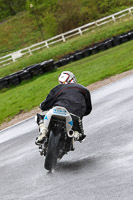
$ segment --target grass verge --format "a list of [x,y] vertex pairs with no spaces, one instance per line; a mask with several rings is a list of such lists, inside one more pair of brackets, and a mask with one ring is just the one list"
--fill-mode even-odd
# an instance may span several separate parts
[[24,111],[28,111],[40,104],[44,99],[51,89],[58,84],[57,78],[61,71],[65,70],[69,70],[73,72],[77,77],[78,83],[82,84],[86,86],[99,80],[102,80],[113,75],[121,73],[128,70],[133,69],[133,40],[124,44],[108,50],[92,56],[70,64],[60,68],[53,70],[53,71],[43,75],[44,76],[37,77],[30,81],[24,82],[20,85],[14,88],[12,88],[6,91],[0,91],[0,124],[6,120],[10,120],[14,116]]
[[92,45],[97,42],[99,42],[117,35],[119,35],[128,31],[132,29],[133,25],[133,17],[128,17],[130,18],[124,18],[120,20],[115,23],[111,23],[97,28],[90,32],[85,33],[83,36],[78,36],[67,41],[68,42],[57,44],[49,48],[50,49],[44,49],[38,52],[33,52],[35,53],[31,56],[27,56],[20,59],[16,62],[6,66],[2,67],[0,67],[0,77],[3,77],[13,73],[22,69],[25,67],[26,67],[33,64],[42,62],[42,61],[51,59],[57,60],[64,56],[68,54]]

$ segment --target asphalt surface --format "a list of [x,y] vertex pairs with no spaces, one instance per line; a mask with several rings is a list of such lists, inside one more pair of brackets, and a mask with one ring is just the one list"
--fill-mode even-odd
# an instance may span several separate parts
[[37,126],[34,121],[34,119],[30,119],[10,128],[0,132],[0,200],[69,200],[118,200],[133,200],[133,76],[130,76],[121,80],[92,92],[93,111],[90,115],[84,118],[84,127],[87,137],[83,143],[75,142],[75,151],[68,154],[58,163],[55,172],[51,174],[46,171],[43,166],[44,158],[39,155],[38,149],[34,144],[35,137],[37,136],[38,130]]

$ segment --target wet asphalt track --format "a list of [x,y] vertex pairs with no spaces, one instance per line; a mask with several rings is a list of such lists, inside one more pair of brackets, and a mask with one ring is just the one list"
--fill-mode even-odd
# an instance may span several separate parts
[[69,152],[58,164],[56,170],[53,174],[49,174],[43,167],[43,157],[40,156],[37,148],[34,144],[34,141],[37,134],[37,127],[32,118],[18,125],[0,132],[0,200],[82,200],[133,200],[133,76],[121,80],[97,90],[92,93],[93,111],[89,116],[84,118],[84,128],[87,135],[87,138],[84,143],[75,143],[76,148],[74,152]]

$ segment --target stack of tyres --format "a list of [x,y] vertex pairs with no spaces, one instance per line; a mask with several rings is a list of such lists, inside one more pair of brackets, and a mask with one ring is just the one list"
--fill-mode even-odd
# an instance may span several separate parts
[[113,46],[113,39],[106,39],[108,40],[104,41],[105,47],[107,49],[114,47]]
[[43,73],[50,71],[55,68],[55,65],[53,59],[50,59],[50,60],[42,62],[43,63],[40,63],[41,68],[43,71]]
[[120,43],[123,43],[129,41],[129,37],[128,34],[124,34],[118,37],[120,37]]
[[67,63],[67,62],[66,58],[62,58],[60,61],[60,67],[66,65]]
[[26,80],[30,80],[32,78],[31,74],[27,71],[25,70],[23,70],[19,72],[18,76],[20,80],[20,82]]
[[60,62],[61,61],[58,61],[54,62],[55,69],[56,68],[61,67]]
[[132,40],[133,38],[133,30],[127,33],[130,40]]
[[78,51],[80,52],[75,53],[75,60],[79,60],[83,58],[83,52],[82,51]]
[[100,42],[102,43],[97,44],[97,49],[98,51],[102,51],[106,50],[106,47],[104,42]]
[[20,80],[18,76],[19,73],[16,73],[9,75],[8,78],[9,85],[13,85],[14,86],[20,84]]
[[96,54],[96,52],[97,54],[99,50],[98,49],[97,45],[94,46],[90,48],[91,54],[92,55]]
[[76,55],[73,54],[69,55],[69,63],[72,62],[76,61],[75,60],[75,56]]
[[83,50],[82,53],[83,57],[87,57],[91,55],[91,49],[89,48],[87,48]]
[[66,63],[69,64],[71,62],[72,62],[70,58],[70,56],[68,56],[64,59],[66,59]]
[[33,65],[26,68],[25,67],[25,71],[29,72],[31,75],[31,77],[43,74],[43,72],[42,68],[40,64],[35,64]]
[[6,77],[4,78],[0,78],[0,89],[4,88],[8,88],[9,87],[9,83],[7,78]]
[[112,42],[114,47],[115,46],[120,45],[121,44],[119,35],[118,37],[113,37]]
[[63,66],[75,61],[76,59],[75,54],[70,54],[72,55],[69,55],[65,57],[54,63],[54,64],[56,68],[59,67]]

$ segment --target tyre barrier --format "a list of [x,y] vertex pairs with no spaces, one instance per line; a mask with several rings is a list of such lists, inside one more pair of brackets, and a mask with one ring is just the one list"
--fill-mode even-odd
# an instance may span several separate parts
[[98,43],[94,44],[94,46],[92,47],[88,47],[80,51],[76,51],[74,54],[70,55],[68,55],[60,60],[54,63],[56,68],[61,67],[71,62],[82,59],[83,58],[93,55],[97,53],[111,48],[126,42],[133,39],[133,30],[130,31],[124,34],[114,37],[107,39],[105,41]]
[[14,75],[11,75],[8,77],[7,78],[9,85],[16,85],[20,84],[20,82],[19,78],[17,74],[12,74]]
[[19,74],[18,74],[20,81],[21,82],[25,80],[29,80],[33,77],[32,76],[28,71],[24,70]]
[[132,40],[133,38],[133,30],[127,33],[127,34],[129,38],[129,40]]
[[68,59],[69,59],[69,62],[74,62],[75,60],[75,55],[73,54],[71,55],[70,56]]
[[44,74],[44,73],[49,71],[53,69],[55,67],[53,59],[47,61],[45,61],[41,63],[32,65],[27,67],[22,70],[15,73],[11,74],[10,75],[3,78],[0,78],[0,89],[5,88],[10,88],[8,87],[19,85],[22,81],[29,80],[33,77],[36,76]]
[[133,40],[133,30],[130,31],[124,34],[114,37],[108,39],[99,43],[94,44],[94,46],[90,47],[88,47],[80,51],[77,51],[73,54],[69,54],[58,61],[54,62],[53,59],[37,64],[32,65],[27,67],[20,71],[0,79],[0,89],[9,87],[12,85],[16,85],[20,84],[23,80],[28,80],[35,76],[37,76],[45,73],[46,72],[50,71],[55,68],[61,67],[70,63],[81,59],[95,54],[99,52],[103,51],[121,44],[131,40]]
[[5,79],[7,78],[0,78],[0,89],[4,88],[8,88],[9,86],[9,84],[7,80]]
[[41,68],[40,64],[36,64],[32,65],[28,67],[24,68],[24,72],[28,72],[31,76],[32,77],[36,76],[37,75],[43,74],[43,70]]
[[56,61],[55,63],[54,61],[55,68],[57,68],[61,67],[60,62],[61,61]]
[[71,54],[73,55],[68,55],[60,60],[55,62],[54,63],[55,68],[61,67],[70,63],[76,61],[75,55]]
[[75,53],[74,57],[76,61],[82,59],[83,57],[83,52],[81,51],[76,53]]
[[67,60],[68,59],[64,58],[60,60],[60,66],[63,66],[67,64]]
[[83,50],[82,51],[83,58],[87,57],[91,55],[91,49],[89,48],[87,48]]
[[97,45],[95,45],[95,46],[90,48],[90,55],[94,55],[94,54],[98,53],[99,50]]
[[113,47],[113,39],[108,39],[103,43],[105,44],[105,48],[108,49]]
[[50,71],[55,68],[54,62],[53,59],[48,60],[50,61],[45,61],[41,63],[40,64],[40,68],[42,69],[43,73]]

